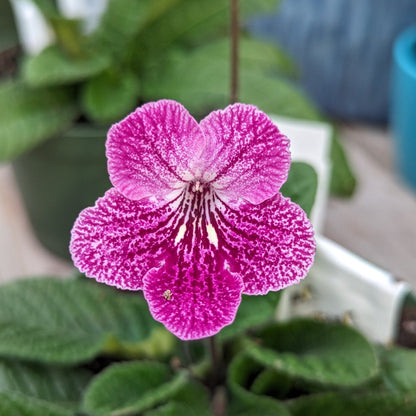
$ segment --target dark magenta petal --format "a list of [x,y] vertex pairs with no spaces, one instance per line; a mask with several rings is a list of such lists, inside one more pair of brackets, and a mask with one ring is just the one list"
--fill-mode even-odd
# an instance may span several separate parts
[[194,119],[182,105],[168,99],[155,102],[147,103],[118,123],[113,125],[109,131],[106,146],[106,153],[108,160],[108,168],[112,184],[126,197],[136,200],[151,196],[158,196],[167,197],[174,191],[183,187],[185,182],[193,178],[199,171],[199,158],[204,146],[204,139],[198,123]]
[[242,276],[244,283],[243,293],[252,295],[265,294],[269,291],[276,291],[298,282],[305,277],[313,263],[315,248],[314,233],[310,222],[305,213],[299,206],[280,194],[258,205],[242,204],[236,210],[222,203],[217,203],[218,207],[215,212],[217,234],[220,248],[231,265],[231,270],[237,272]]
[[177,212],[178,226],[176,235],[168,241],[172,242],[166,252],[165,262],[162,268],[153,270],[144,277],[144,294],[153,317],[164,324],[166,328],[180,338],[189,340],[211,336],[233,321],[239,305],[243,288],[243,281],[238,274],[230,272],[228,263],[224,261],[224,256],[218,248],[218,240],[216,231],[210,221],[210,213],[215,205],[216,197],[210,185],[197,183],[191,183],[183,194]]
[[112,188],[103,197],[98,199],[94,207],[87,208],[81,212],[74,225],[71,234],[70,250],[75,266],[88,277],[92,277],[99,281],[122,289],[137,290],[141,289],[143,277],[151,268],[160,265],[164,251],[163,242],[174,232],[171,228],[173,217],[172,213],[174,209],[171,204],[158,205],[148,200],[142,201],[131,201]]
[[218,194],[225,200],[235,200],[242,198],[252,203],[257,204],[275,195],[287,178],[290,164],[289,141],[278,129],[266,114],[251,105],[241,104],[234,104],[223,110],[219,110],[211,113],[201,121],[200,126],[206,137],[206,147],[202,157],[204,169],[202,179],[208,182],[212,182]]
[[240,277],[225,270],[215,270],[217,262],[208,256],[200,262],[192,261],[188,264],[176,264],[168,263],[161,269],[154,269],[144,278],[144,295],[149,304],[149,308],[153,317],[164,324],[166,328],[182,340],[189,340],[198,339],[214,335],[227,325],[231,324],[235,318],[238,307],[241,301],[241,295],[243,284]]

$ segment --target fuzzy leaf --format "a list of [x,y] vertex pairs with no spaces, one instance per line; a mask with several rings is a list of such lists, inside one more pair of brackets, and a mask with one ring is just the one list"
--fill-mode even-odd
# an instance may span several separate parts
[[92,375],[87,371],[80,369],[66,369],[59,367],[52,367],[40,365],[32,363],[24,363],[16,361],[2,360],[0,363],[0,393],[19,393],[30,398],[31,397],[59,404],[65,408],[77,408],[79,404],[83,392]]
[[231,391],[237,398],[244,396],[246,392],[250,389],[252,382],[258,374],[260,374],[263,368],[263,365],[259,363],[248,355],[246,352],[242,352],[234,357],[228,369],[228,376],[227,380]]
[[16,393],[10,393],[0,392],[0,414],[6,416],[72,416],[74,415],[73,411],[61,407],[55,404],[32,398]]
[[23,63],[23,76],[25,81],[30,85],[34,87],[43,87],[77,83],[85,80],[101,72],[110,65],[109,59],[106,55],[98,53],[90,54],[81,58],[73,58],[64,53],[58,46],[52,45],[41,52],[37,55],[31,57],[27,57]]
[[275,370],[268,368],[259,373],[253,381],[250,389],[254,394],[273,396],[282,399],[289,393],[293,385],[291,378],[284,374],[280,373],[277,375]]
[[374,378],[378,373],[378,362],[373,348],[360,333],[344,325],[335,323],[326,323],[300,319],[286,323],[272,325],[256,334],[262,341],[262,347],[254,346],[247,351],[250,357],[267,368],[273,369],[281,373],[310,385],[346,387],[358,386]]
[[228,412],[228,416],[291,416],[291,415],[285,406],[272,398],[264,396],[259,396],[246,392],[237,399],[231,399],[230,407]]
[[[101,353],[109,353],[114,355],[130,357],[157,356],[165,354],[172,348],[173,336],[151,318],[145,300],[137,294],[130,294],[97,284],[86,279],[69,280],[45,279],[36,279],[11,283],[0,287],[0,355],[44,362],[69,364],[86,361]],[[153,344],[156,339],[162,344],[156,349]]]
[[74,97],[70,91],[64,88],[44,89],[30,89],[18,81],[10,81],[0,85],[0,160],[6,160],[14,158],[68,127],[78,114]]
[[309,216],[314,204],[318,183],[318,178],[316,172],[313,167],[306,163],[300,162],[293,162],[290,169],[288,179],[281,189],[281,193],[302,207]]
[[180,373],[172,375],[171,370],[164,364],[153,362],[134,362],[113,365],[102,372],[94,379],[86,391],[83,404],[84,410],[100,416],[116,415],[121,416],[135,414],[152,408],[165,402],[177,393],[186,383],[186,377],[185,373]]
[[261,366],[243,353],[234,358],[229,368],[228,381],[231,391],[231,401],[229,413],[230,416],[255,416],[259,415],[266,416],[272,416],[277,415],[286,416],[290,415],[286,408],[276,400],[269,397],[259,396],[250,392],[242,386],[248,386],[250,380],[261,370]]
[[242,301],[237,312],[236,318],[232,324],[224,328],[218,335],[219,339],[225,340],[230,338],[258,325],[264,324],[273,319],[281,294],[280,290],[277,292],[270,292],[269,294],[262,296],[252,296],[242,295]]
[[395,348],[383,350],[381,354],[382,372],[383,379],[386,386],[391,389],[406,392],[416,392],[416,351],[397,347]]
[[134,110],[136,106],[140,87],[138,79],[134,74],[130,73],[113,74],[107,73],[103,73],[88,81],[84,87],[82,97],[82,105],[87,116],[94,121],[101,122],[112,122],[120,120],[127,114]]
[[289,408],[292,416],[302,416],[306,415],[311,416],[334,415],[339,416],[355,416],[359,415],[374,416],[412,416],[416,414],[416,395],[397,393],[373,392],[361,394],[341,393],[336,393],[330,392],[306,396],[289,402]]
[[210,407],[211,407],[208,393],[204,387],[194,380],[192,380],[186,384],[176,393],[172,396],[168,403],[145,413],[145,416],[179,416],[177,415],[186,416],[213,416]]

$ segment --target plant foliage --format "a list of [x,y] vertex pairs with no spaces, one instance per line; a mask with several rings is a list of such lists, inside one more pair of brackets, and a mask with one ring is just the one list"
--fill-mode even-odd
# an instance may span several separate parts
[[122,356],[153,357],[163,355],[172,347],[172,335],[153,320],[148,311],[146,302],[139,296],[126,296],[121,292],[83,280],[59,280],[46,278],[20,282],[4,286],[0,292],[0,356],[57,364],[74,364],[90,360],[100,354],[118,354]]
[[400,348],[374,347],[357,331],[340,323],[301,319],[280,323],[273,322],[274,311],[279,300],[279,293],[255,297],[244,296],[235,324],[226,328],[219,334],[217,347],[222,352],[215,379],[204,340],[185,344],[173,338],[151,318],[143,300],[139,295],[117,291],[80,277],[67,280],[46,278],[12,283],[0,287],[0,413],[9,416],[126,416],[135,415],[158,416],[212,416],[222,410],[231,416],[281,415],[287,416],[328,414],[346,416],[361,414],[378,416],[413,415],[416,409],[416,352]]

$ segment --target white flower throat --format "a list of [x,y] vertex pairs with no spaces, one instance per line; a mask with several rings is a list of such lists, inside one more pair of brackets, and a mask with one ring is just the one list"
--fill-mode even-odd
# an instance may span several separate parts
[[176,247],[180,242],[187,244],[195,243],[195,236],[200,235],[204,238],[211,244],[218,248],[218,234],[211,220],[214,213],[216,197],[211,184],[197,180],[188,183],[179,198],[180,202],[178,208],[181,223],[174,242]]

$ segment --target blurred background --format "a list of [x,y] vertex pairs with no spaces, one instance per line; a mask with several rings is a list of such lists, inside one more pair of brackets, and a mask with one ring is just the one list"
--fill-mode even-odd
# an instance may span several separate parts
[[[40,274],[66,275],[73,270],[68,257],[69,230],[79,211],[89,205],[109,187],[104,154],[105,133],[110,125],[144,102],[166,97],[181,101],[198,119],[213,109],[227,106],[229,90],[228,2],[223,0],[204,2],[193,0],[134,1],[130,0],[0,0],[0,211],[0,281]],[[407,282],[415,288],[416,214],[416,71],[416,3],[411,0],[250,0],[241,0],[240,101],[254,104],[267,113],[295,120],[324,123],[333,129],[329,160],[332,172],[321,233]]]

